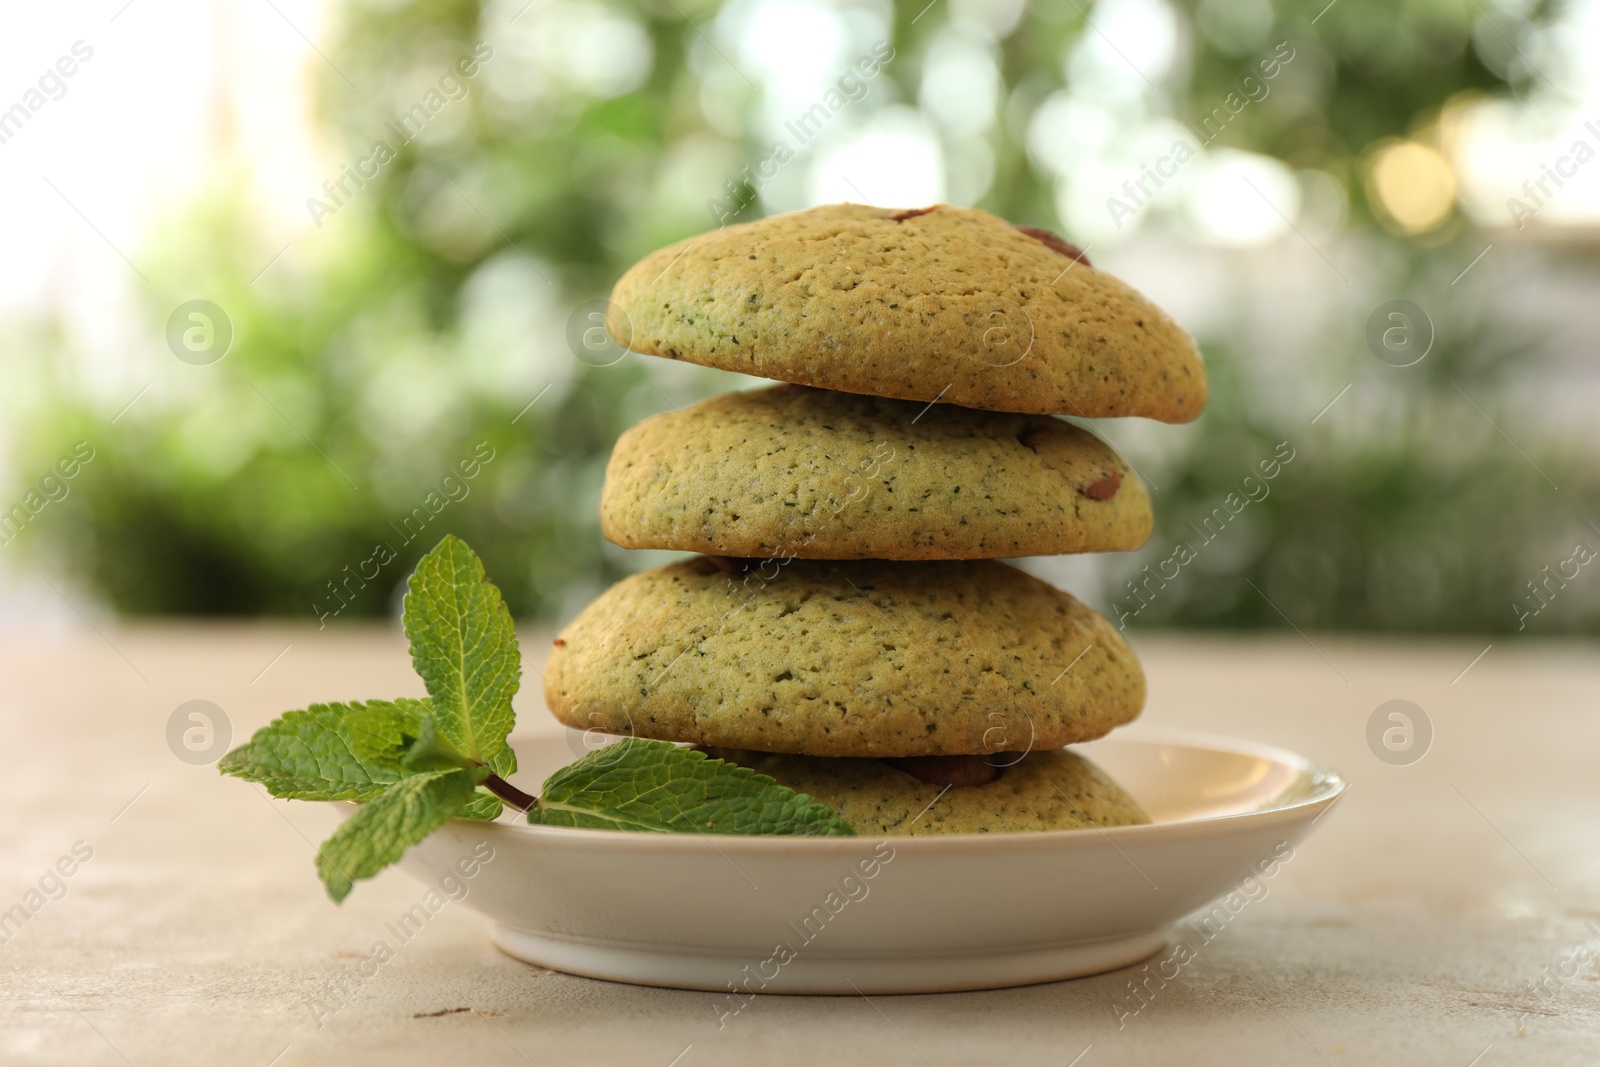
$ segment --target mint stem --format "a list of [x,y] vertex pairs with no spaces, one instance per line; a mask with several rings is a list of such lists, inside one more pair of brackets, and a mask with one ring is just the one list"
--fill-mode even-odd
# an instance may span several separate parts
[[497,775],[490,773],[481,784],[501,800],[520,811],[526,812],[537,804],[537,797],[524,792]]

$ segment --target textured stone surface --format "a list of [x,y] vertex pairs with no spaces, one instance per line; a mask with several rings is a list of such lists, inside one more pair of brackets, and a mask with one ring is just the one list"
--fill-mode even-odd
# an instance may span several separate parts
[[[11,1067],[216,1067],[308,1067],[323,1064],[663,1067],[835,1064],[892,1067],[1001,1062],[1025,1067],[1142,1067],[1151,1063],[1392,1065],[1590,1065],[1600,1040],[1600,996],[1592,963],[1571,980],[1546,979],[1581,942],[1594,948],[1600,857],[1591,846],[1599,816],[1600,670],[1591,645],[1501,641],[1454,685],[1450,683],[1487,642],[1348,641],[1310,635],[1348,684],[1300,637],[1228,640],[1143,636],[1138,641],[1152,693],[1144,720],[1279,744],[1341,769],[1352,787],[1280,873],[1175,979],[1159,984],[1139,967],[1076,981],[996,992],[898,997],[761,997],[719,1027],[726,996],[587,981],[518,963],[491,948],[482,919],[451,903],[361,985],[341,983],[424,888],[398,869],[363,883],[342,907],[329,903],[312,870],[314,847],[336,824],[325,806],[267,801],[249,785],[174,759],[164,733],[175,706],[199,697],[222,705],[238,740],[282,710],[322,700],[422,694],[397,627],[169,626],[128,630],[98,622],[105,634],[6,634],[0,642],[0,717],[12,755],[0,784],[4,908],[17,901],[78,840],[94,854],[0,951],[0,1061]],[[1374,707],[1399,696],[1419,703],[1437,728],[1432,752],[1414,766],[1390,767],[1368,751],[1364,730]],[[521,731],[556,730],[530,685],[517,700]],[[526,675],[536,678],[550,634],[522,633]],[[340,1007],[319,1029],[313,1007],[320,998]],[[1130,999],[1129,982],[1149,982],[1144,1001]],[[731,896],[707,907],[742,908]]]
[[1153,520],[1147,489],[1126,461],[1088,431],[1051,417],[995,413],[790,386],[721,395],[682,410],[657,415],[623,433],[611,455],[601,502],[602,528],[609,539],[628,548],[664,548],[745,557],[793,556],[826,559],[974,559],[1136,549],[1148,538]]
[[1184,423],[1199,414],[1208,395],[1204,369],[1192,338],[1156,305],[1115,277],[1071,258],[987,212],[944,205],[900,219],[866,205],[834,204],[715,230],[654,252],[626,272],[613,289],[608,325],[613,337],[637,351],[804,385],[926,402],[936,400],[989,410],[1091,417],[1137,416]]

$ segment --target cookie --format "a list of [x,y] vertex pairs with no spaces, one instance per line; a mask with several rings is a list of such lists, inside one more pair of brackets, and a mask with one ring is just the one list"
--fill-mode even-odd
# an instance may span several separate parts
[[746,766],[835,809],[862,836],[1029,832],[1146,824],[1151,821],[1137,801],[1092,761],[1065,749],[1002,756],[995,761],[1006,764],[996,779],[980,785],[944,787],[924,782],[880,759],[836,759],[715,749],[709,754]]
[[728,394],[648,419],[623,434],[611,455],[601,499],[602,530],[607,538],[623,547],[688,550],[735,557],[834,559],[969,559],[1137,549],[1149,537],[1152,521],[1148,492],[1135,473],[1112,449],[1087,431],[1049,416],[1003,414],[791,386]]
[[626,272],[613,289],[607,323],[614,338],[636,351],[794,383],[850,392],[1018,413],[1145,417],[1180,423],[1197,417],[1208,395],[1204,369],[1192,338],[1152,302],[1118,279],[1084,262],[1080,253],[1045,231],[1024,230],[985,212],[942,205],[918,211],[887,213],[866,205],[835,204],[719,229],[654,252]]
[[544,675],[545,700],[557,719],[575,728],[726,747],[822,756],[897,757],[1050,749],[1098,737],[1139,715],[1146,694],[1143,672],[1119,633],[1104,617],[1049,584],[999,562],[767,561],[746,568],[726,558],[698,557],[626,577],[590,605],[555,640]]

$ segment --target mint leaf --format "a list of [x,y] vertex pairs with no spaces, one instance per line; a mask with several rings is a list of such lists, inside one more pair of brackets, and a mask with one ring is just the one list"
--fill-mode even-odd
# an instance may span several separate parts
[[457,818],[490,821],[498,818],[504,806],[498,797],[480,790],[472,798],[456,815]]
[[476,783],[474,773],[460,768],[416,773],[390,786],[381,795],[360,807],[319,849],[315,865],[333,900],[342,901],[352,889],[354,881],[367,878],[399,860],[406,850],[453,816],[473,799]]
[[389,765],[399,765],[422,730],[422,722],[433,717],[430,701],[411,698],[401,698],[394,701],[372,701],[352,705],[344,720],[353,750],[364,759]]
[[[400,751],[399,762],[406,773],[463,768],[472,771],[476,782],[481,782],[488,776],[489,768],[479,766],[461,754],[446,740],[438,734],[430,703],[426,701],[409,701],[414,709],[399,707],[401,711],[415,710],[416,714],[408,717],[400,735]],[[456,815],[461,818],[492,820],[500,815],[503,805],[498,797],[480,790]],[[406,705],[407,701],[396,701],[396,705]]]
[[520,685],[520,656],[511,616],[497,588],[487,581],[481,561],[464,542],[450,534],[416,565],[404,602],[403,621],[415,668],[424,681],[432,700],[438,732],[463,755],[487,764],[502,778],[515,772],[515,758],[505,741],[514,721],[512,698]]
[[383,747],[387,722],[403,716],[399,702],[313,704],[307,709],[291,711],[256,732],[250,741],[228,753],[219,763],[220,772],[260,783],[275,797],[312,800],[370,800],[407,774],[400,762],[400,752],[391,752]]
[[798,835],[851,835],[854,829],[831,809],[752,770],[665,742],[628,738],[597,750],[550,776],[545,782],[536,806],[527,813],[529,822],[543,825],[639,831]]
[[401,758],[402,765],[411,772],[457,768],[473,770],[478,764],[461,753],[438,731],[435,716],[427,715],[420,719],[414,736]]

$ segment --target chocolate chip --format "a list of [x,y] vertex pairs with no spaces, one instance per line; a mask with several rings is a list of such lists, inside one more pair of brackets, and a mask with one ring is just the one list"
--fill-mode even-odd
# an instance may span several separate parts
[[1083,251],[1050,231],[1041,228],[1029,226],[1015,226],[1019,231],[1040,242],[1053,250],[1086,266],[1093,266]]
[[567,646],[567,640],[558,637],[552,642],[553,646],[558,648]]
[[1100,479],[1088,485],[1077,489],[1080,494],[1092,500],[1099,501],[1106,501],[1112,498],[1119,489],[1122,479],[1120,472],[1113,470]]
[[885,762],[927,784],[943,787],[974,786],[986,784],[999,778],[1004,768],[991,765],[985,756],[958,755],[891,758]]
[[887,216],[891,221],[902,222],[908,219],[929,213],[936,210],[937,205],[928,207],[915,209],[907,209],[893,213]]

